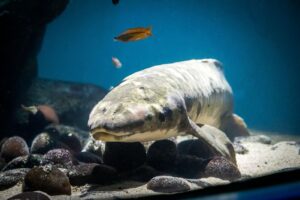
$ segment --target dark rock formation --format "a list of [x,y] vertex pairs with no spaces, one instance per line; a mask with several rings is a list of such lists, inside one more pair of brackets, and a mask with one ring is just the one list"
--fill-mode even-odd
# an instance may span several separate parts
[[37,55],[41,46],[47,23],[51,22],[56,17],[64,10],[69,2],[69,0],[47,0],[43,1],[37,0],[5,0],[0,2],[0,50],[1,64],[0,73],[2,76],[0,80],[0,126],[5,134],[1,134],[1,137],[11,134],[12,127],[15,127],[14,111],[23,102],[23,98],[25,93],[31,84],[33,79],[37,76]]

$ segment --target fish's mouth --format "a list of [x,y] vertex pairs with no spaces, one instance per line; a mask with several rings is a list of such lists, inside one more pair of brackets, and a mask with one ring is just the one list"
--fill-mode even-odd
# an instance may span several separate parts
[[96,140],[99,140],[107,142],[122,141],[126,138],[134,134],[128,133],[120,133],[110,132],[106,130],[102,129],[95,129],[91,131],[91,133],[92,137]]

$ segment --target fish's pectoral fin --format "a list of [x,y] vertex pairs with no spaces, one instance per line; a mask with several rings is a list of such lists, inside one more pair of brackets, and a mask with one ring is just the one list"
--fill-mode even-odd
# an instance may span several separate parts
[[232,141],[233,141],[235,137],[244,136],[249,136],[250,134],[246,124],[242,118],[236,114],[232,114],[223,118],[222,121],[220,129],[223,130],[230,139]]
[[231,161],[235,164],[236,164],[235,152],[233,146],[231,142],[224,132],[212,126],[204,124],[200,124],[198,125],[190,119],[189,120],[190,125],[190,129],[187,133],[191,134],[199,139],[207,145],[207,146],[211,151],[213,155],[219,156],[223,156]]

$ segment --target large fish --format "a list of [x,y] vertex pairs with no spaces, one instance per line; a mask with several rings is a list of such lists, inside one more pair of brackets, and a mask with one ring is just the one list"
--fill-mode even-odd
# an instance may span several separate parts
[[236,136],[250,135],[243,120],[233,113],[233,101],[232,90],[225,78],[222,70],[220,62],[214,59],[203,59],[201,60],[192,60],[156,66],[137,72],[125,78],[121,84],[111,90],[93,109],[90,114],[88,124],[91,130],[91,134],[94,139],[104,141],[129,142],[158,140],[184,134],[191,134],[203,141],[213,154],[224,156],[235,162],[235,155],[232,144],[228,138],[232,139]]

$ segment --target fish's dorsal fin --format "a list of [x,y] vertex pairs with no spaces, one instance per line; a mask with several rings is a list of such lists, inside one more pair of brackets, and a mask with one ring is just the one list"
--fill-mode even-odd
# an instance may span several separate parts
[[143,32],[147,31],[148,28],[141,27],[138,27],[134,28],[130,28],[123,32],[122,31],[122,35],[125,34],[130,34],[134,33]]

